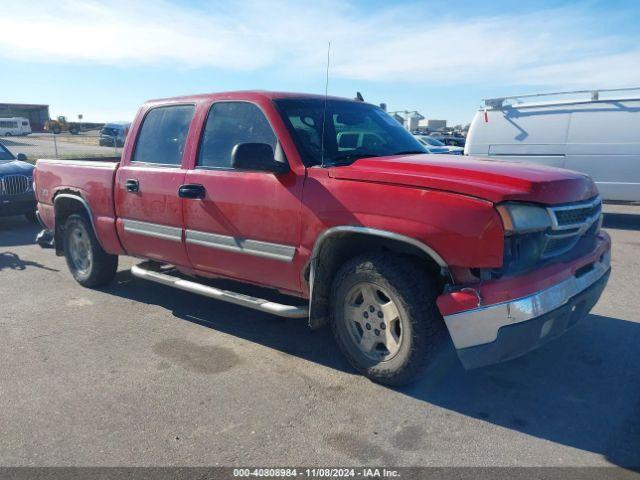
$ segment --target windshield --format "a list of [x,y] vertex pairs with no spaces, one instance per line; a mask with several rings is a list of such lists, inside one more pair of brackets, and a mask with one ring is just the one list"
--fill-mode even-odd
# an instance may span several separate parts
[[0,142],[0,161],[14,160],[14,157]]
[[[326,115],[324,115],[325,99],[279,99],[274,102],[290,131],[306,166],[320,165],[322,161],[322,151],[324,147],[324,164],[349,164],[360,158],[415,153],[427,153],[424,147],[394,119],[381,109],[372,105],[358,102],[335,100],[326,100]],[[322,138],[322,125],[323,115],[325,119],[324,142]]]

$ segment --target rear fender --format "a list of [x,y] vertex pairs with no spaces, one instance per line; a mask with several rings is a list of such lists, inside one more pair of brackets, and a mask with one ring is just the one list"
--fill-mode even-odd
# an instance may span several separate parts
[[64,229],[64,224],[69,216],[76,213],[84,213],[87,217],[92,225],[93,231],[99,243],[104,247],[101,243],[100,237],[96,229],[94,216],[89,205],[79,192],[74,192],[66,191],[55,195],[53,204],[54,204],[55,219],[54,236],[56,255],[64,255],[62,236]]

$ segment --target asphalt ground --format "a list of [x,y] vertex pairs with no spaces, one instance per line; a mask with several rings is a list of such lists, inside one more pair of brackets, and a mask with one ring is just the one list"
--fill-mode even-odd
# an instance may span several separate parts
[[356,374],[341,357],[328,330],[310,332],[304,320],[283,319],[133,278],[128,270],[134,261],[123,257],[116,280],[106,288],[90,291],[73,282],[63,259],[32,244],[38,229],[19,217],[0,219],[0,465],[61,466],[190,466],[383,465],[394,466],[640,466],[640,207],[606,206],[605,226],[613,238],[613,268],[609,285],[594,311],[565,336],[517,360],[472,371],[463,370],[453,352],[445,352],[417,385],[399,389],[381,387]]

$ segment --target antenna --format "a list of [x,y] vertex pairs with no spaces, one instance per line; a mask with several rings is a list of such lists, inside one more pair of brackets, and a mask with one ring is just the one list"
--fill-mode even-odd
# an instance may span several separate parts
[[325,94],[323,113],[322,125],[321,136],[321,167],[324,167],[324,144],[325,128],[327,105],[328,90],[329,78],[330,54],[331,43],[329,40],[328,44],[327,57],[326,71]]

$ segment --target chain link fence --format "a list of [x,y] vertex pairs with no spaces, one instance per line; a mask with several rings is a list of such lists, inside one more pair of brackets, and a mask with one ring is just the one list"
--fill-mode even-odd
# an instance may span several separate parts
[[62,132],[57,134],[49,133],[33,133],[26,136],[0,136],[0,143],[16,156],[20,154],[25,155],[28,162],[33,163],[39,158],[60,159],[68,159],[121,157],[124,141],[124,136],[107,132],[99,129],[81,131],[74,134],[67,132]]

